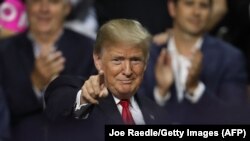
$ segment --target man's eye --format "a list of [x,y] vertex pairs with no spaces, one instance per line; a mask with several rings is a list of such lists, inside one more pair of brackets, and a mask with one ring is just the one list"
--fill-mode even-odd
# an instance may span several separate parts
[[112,59],[112,62],[115,64],[120,64],[121,62],[121,60],[119,59]]
[[142,63],[142,60],[138,58],[135,58],[131,60],[132,64],[137,64]]
[[209,8],[209,4],[207,3],[202,3],[201,2],[200,7],[204,9],[208,9]]

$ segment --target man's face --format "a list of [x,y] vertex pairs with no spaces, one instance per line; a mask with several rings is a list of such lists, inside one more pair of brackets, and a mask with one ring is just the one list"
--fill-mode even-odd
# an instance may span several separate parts
[[183,31],[189,34],[197,35],[202,34],[205,28],[208,21],[210,15],[211,9],[210,5],[209,0],[179,0],[176,5],[171,5],[173,6],[170,12],[172,16],[175,20],[175,27],[182,31]]
[[146,58],[143,53],[143,51],[141,47],[137,47],[133,45],[126,44],[120,43],[122,44],[111,44],[113,45],[107,44],[103,49],[101,55],[97,56],[98,55],[94,55],[95,60],[95,64],[96,64],[98,69],[103,71],[104,73],[104,78],[105,84],[107,87],[112,93],[112,94],[118,98],[123,99],[128,99],[133,95],[135,94],[141,83],[146,66]]
[[70,11],[70,7],[68,3],[64,0],[26,0],[27,4],[27,9],[30,27],[31,31],[39,34],[40,33],[52,33],[57,31],[61,29],[63,25],[63,21],[65,17],[69,12]]

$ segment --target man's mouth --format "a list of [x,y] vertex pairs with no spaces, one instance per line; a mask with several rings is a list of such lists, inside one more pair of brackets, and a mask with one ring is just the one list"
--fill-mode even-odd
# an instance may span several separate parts
[[133,80],[119,80],[121,83],[126,84],[131,84]]

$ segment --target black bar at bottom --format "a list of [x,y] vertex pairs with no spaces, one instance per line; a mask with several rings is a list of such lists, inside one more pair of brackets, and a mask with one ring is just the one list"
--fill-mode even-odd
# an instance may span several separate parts
[[167,139],[182,140],[196,139],[197,140],[211,140],[216,141],[214,140],[233,141],[250,140],[250,125],[105,125],[105,140],[108,141],[119,141],[119,139],[128,139],[129,141],[134,140],[148,139],[157,141],[162,140],[166,141]]

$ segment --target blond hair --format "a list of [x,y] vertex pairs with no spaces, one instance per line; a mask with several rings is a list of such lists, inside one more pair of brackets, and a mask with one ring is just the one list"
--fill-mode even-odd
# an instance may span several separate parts
[[102,52],[102,47],[103,47],[105,43],[109,43],[113,44],[120,43],[127,43],[141,47],[146,58],[148,59],[149,55],[149,48],[151,40],[151,36],[149,32],[137,21],[136,20],[124,19],[116,19],[108,22],[103,25],[99,30],[95,44],[94,49],[94,53],[99,54]]

